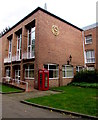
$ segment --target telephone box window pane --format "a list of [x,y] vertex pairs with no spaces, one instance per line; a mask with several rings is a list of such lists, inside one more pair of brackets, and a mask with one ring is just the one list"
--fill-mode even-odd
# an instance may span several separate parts
[[45,74],[45,86],[47,89],[48,80],[48,76],[49,75]]
[[40,84],[42,87],[42,77],[43,77],[41,73],[40,75]]

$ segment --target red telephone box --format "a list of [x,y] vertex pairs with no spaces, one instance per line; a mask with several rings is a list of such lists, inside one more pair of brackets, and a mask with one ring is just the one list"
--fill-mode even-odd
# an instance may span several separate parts
[[46,69],[40,69],[38,73],[38,89],[41,90],[48,90],[49,88],[49,71]]

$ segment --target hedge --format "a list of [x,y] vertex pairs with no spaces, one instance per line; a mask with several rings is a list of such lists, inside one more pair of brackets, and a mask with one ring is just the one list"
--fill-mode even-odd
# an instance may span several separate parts
[[77,72],[73,79],[73,82],[83,82],[94,83],[98,83],[98,71],[94,70],[96,71],[92,71],[84,70],[86,71]]

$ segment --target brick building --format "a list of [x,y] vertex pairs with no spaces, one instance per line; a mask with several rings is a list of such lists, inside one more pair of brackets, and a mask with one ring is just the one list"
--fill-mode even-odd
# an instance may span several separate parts
[[45,68],[49,70],[49,87],[66,85],[71,82],[74,75],[76,71],[80,71],[83,67],[85,63],[84,60],[84,55],[83,51],[85,51],[86,49],[86,44],[85,46],[85,50],[84,50],[83,41],[84,35],[87,36],[88,32],[89,31],[85,31],[83,35],[83,30],[60,18],[43,9],[38,7],[38,8],[24,18],[15,25],[7,32],[2,36],[2,43],[3,47],[2,52],[2,76],[9,76],[14,79],[19,79],[28,82],[30,86],[37,88],[38,86],[38,70],[41,69]]
[[96,38],[97,38],[97,34],[96,33],[98,32],[96,32],[98,28],[96,27],[97,25],[96,24],[92,24],[92,25],[87,26],[83,28],[84,30],[84,54],[85,58],[84,56],[85,63],[85,67],[89,70],[92,70],[97,69],[98,71],[98,60],[97,56],[98,58],[98,52],[97,54],[98,49],[97,51],[98,47],[97,49],[98,41]]

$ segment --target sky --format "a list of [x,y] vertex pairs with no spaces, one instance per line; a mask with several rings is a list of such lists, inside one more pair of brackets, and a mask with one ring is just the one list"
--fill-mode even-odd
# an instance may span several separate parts
[[96,4],[97,0],[0,0],[0,32],[6,27],[8,26],[11,27],[14,25],[31,12],[39,6],[39,7],[44,8],[45,2],[47,5],[47,10],[52,13],[69,22],[81,28],[94,23],[96,22]]

